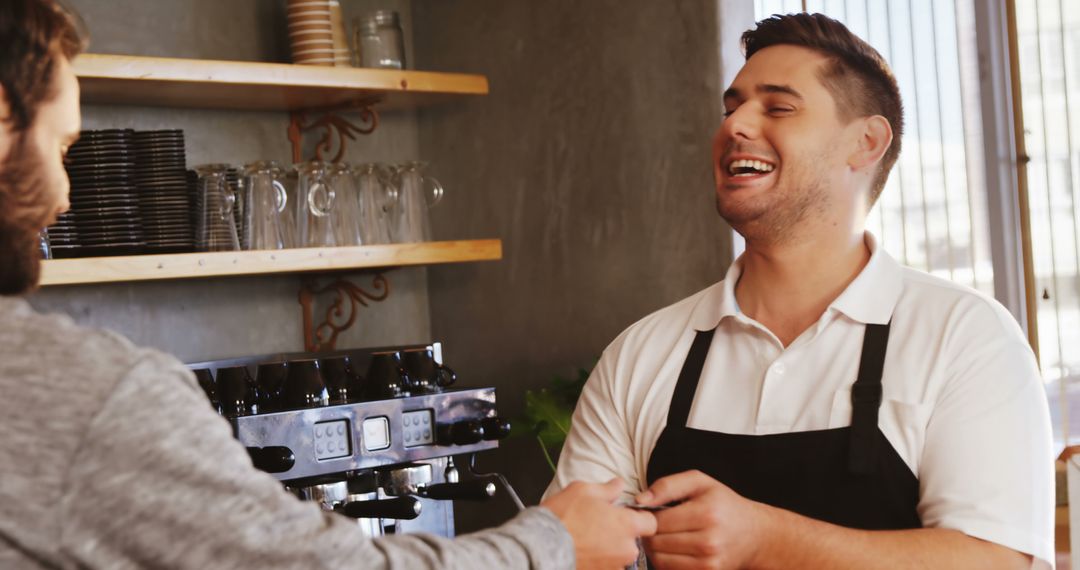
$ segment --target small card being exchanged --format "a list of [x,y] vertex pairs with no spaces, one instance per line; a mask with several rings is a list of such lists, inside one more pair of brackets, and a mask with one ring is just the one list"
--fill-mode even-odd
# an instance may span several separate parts
[[661,511],[681,504],[681,502],[673,502],[661,505],[647,506],[649,505],[643,505],[631,502],[622,503],[622,506],[635,510],[654,512]]

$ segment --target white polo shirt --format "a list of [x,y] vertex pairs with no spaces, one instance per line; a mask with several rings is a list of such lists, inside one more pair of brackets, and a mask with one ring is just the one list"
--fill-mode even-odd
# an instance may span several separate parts
[[[1046,397],[1032,352],[1019,326],[998,302],[976,291],[900,265],[867,233],[866,242],[872,253],[868,265],[810,328],[785,348],[770,331],[738,310],[733,289],[741,273],[741,259],[733,263],[723,281],[640,320],[617,337],[606,349],[584,388],[549,494],[575,480],[601,482],[620,476],[631,489],[645,489],[648,460],[664,426],[676,381],[696,332],[717,328],[688,419],[689,428],[727,433],[760,435],[846,427],[851,421],[850,389],[856,378],[865,324],[892,322],[882,381],[884,397],[879,413],[879,428],[920,481],[919,514],[924,526],[954,529],[1037,557],[1036,567],[1049,567],[1053,559],[1054,485],[1052,441]],[[709,449],[686,449],[686,453],[709,454]]]

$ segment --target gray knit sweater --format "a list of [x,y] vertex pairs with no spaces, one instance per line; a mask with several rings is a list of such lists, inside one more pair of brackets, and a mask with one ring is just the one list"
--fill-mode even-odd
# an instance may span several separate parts
[[572,539],[558,520],[546,509],[532,508],[501,527],[451,540],[424,535],[403,535],[371,540],[363,536],[352,521],[295,499],[273,478],[253,468],[243,447],[232,438],[229,425],[212,411],[189,371],[176,359],[154,350],[137,348],[117,334],[78,327],[67,317],[36,314],[21,298],[0,297],[0,504],[0,568],[248,568],[467,569],[521,568],[550,569],[574,567]]

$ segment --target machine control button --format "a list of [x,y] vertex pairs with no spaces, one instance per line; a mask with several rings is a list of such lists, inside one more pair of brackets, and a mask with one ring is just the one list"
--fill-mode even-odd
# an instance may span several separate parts
[[453,424],[439,426],[439,441],[441,445],[470,445],[478,443],[484,439],[484,428],[479,420],[464,420]]
[[375,451],[390,448],[390,428],[388,418],[384,416],[368,418],[363,421],[362,430],[365,450],[370,451]]
[[433,417],[434,411],[430,409],[411,411],[402,413],[402,418],[403,430],[405,434],[405,447],[413,447],[427,445],[433,445],[435,442],[431,432],[430,428],[425,429],[423,425],[430,425]]
[[488,440],[498,440],[503,439],[509,436],[511,431],[511,423],[507,419],[496,416],[485,418],[481,421],[484,431],[483,439]]
[[316,441],[315,452],[315,460],[322,461],[347,457],[351,455],[347,432],[348,420],[335,420],[315,424],[313,434]]

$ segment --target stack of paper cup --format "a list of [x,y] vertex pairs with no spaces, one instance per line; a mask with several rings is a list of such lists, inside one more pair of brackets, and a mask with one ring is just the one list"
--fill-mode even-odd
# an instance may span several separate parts
[[287,21],[293,64],[334,66],[338,55],[335,47],[331,3],[337,4],[337,0],[287,0]]
[[335,66],[351,66],[351,56],[340,5],[339,0],[330,0],[331,19],[334,47]]

